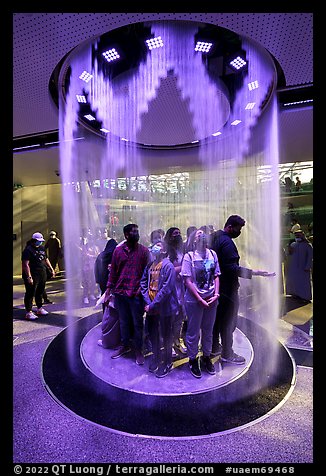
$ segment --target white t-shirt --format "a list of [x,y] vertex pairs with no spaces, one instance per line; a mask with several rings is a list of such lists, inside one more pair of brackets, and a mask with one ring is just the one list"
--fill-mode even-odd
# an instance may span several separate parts
[[[199,295],[204,299],[213,296],[215,289],[215,278],[221,274],[218,259],[215,251],[207,248],[204,259],[201,254],[196,251],[187,252],[184,256],[182,264],[181,272],[180,274],[185,277],[191,277]],[[186,287],[185,300],[193,300],[194,296]]]

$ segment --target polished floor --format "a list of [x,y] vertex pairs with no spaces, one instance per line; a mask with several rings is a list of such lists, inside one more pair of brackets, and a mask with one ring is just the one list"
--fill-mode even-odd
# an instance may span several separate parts
[[[185,438],[189,443],[190,453],[183,451],[182,438],[175,440],[157,435],[141,436],[135,432],[130,433],[108,428],[101,424],[84,417],[67,405],[63,404],[50,389],[42,371],[51,346],[55,352],[54,342],[67,330],[67,318],[65,314],[64,278],[51,281],[47,285],[48,295],[55,303],[46,306],[50,314],[33,322],[24,320],[23,298],[24,290],[20,278],[14,278],[14,427],[14,458],[15,462],[57,461],[99,461],[150,462],[154,461],[205,462],[244,462],[275,461],[312,463],[312,361],[313,349],[312,326],[312,306],[306,308],[306,320],[302,318],[303,306],[297,316],[298,324],[294,325],[288,321],[295,319],[293,309],[280,320],[280,341],[296,360],[295,352],[303,352],[305,356],[296,367],[295,385],[290,394],[278,408],[247,426],[240,427],[236,432],[228,431],[210,435],[206,433],[196,446],[190,442],[195,440],[188,434]],[[96,344],[100,331],[99,327],[100,319],[94,322],[81,338],[79,350],[84,367],[106,384],[115,386],[121,391],[125,391],[121,383],[126,379],[119,379],[126,364],[136,377],[128,381],[128,390],[142,397],[142,392],[160,395],[206,393],[235,380],[241,380],[241,376],[247,372],[247,366],[228,366],[214,376],[206,375],[201,379],[194,379],[182,358],[178,359],[171,374],[163,379],[158,379],[147,371],[146,364],[143,369],[136,365],[132,354],[114,361],[110,357],[111,350],[100,348]],[[235,339],[239,352],[248,352],[247,359],[250,363],[252,348],[251,343],[241,330],[237,330]],[[94,319],[94,305],[80,306],[78,320]],[[63,372],[55,385],[60,389],[66,385]],[[106,447],[94,445],[98,438],[106,443]],[[177,372],[182,372],[185,378],[179,379],[173,378]],[[78,443],[75,448],[71,443],[72,436]],[[63,366],[58,354],[57,367]],[[117,441],[125,443],[115,450]],[[126,404],[126,400],[120,400],[122,406]],[[55,430],[61,421],[60,431]],[[307,327],[309,321],[309,333],[305,332]],[[36,394],[38,405],[34,405]],[[159,440],[163,446],[157,446]],[[180,380],[184,383],[181,389]],[[32,443],[26,444],[32,438]]]

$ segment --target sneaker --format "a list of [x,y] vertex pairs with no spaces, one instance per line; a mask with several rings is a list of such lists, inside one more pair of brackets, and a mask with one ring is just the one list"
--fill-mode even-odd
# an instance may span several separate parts
[[173,346],[172,349],[172,358],[174,358],[178,356],[177,352],[175,350]]
[[89,301],[88,297],[85,297],[83,300],[84,304],[89,304]]
[[149,371],[153,373],[155,373],[158,369],[158,363],[154,360],[152,359],[149,365]]
[[185,344],[183,339],[182,338],[178,338],[180,339],[174,343],[174,345],[182,354],[186,354],[187,352],[187,348]]
[[25,318],[25,319],[30,320],[34,320],[38,319],[38,316],[31,311],[30,311],[26,313]]
[[48,310],[47,312],[43,307],[39,308],[38,308],[36,312],[37,315],[46,315],[48,314]]
[[173,368],[173,364],[172,363],[168,366],[164,367],[160,367],[157,371],[155,375],[159,378],[162,378],[169,374]]
[[131,348],[129,346],[125,346],[121,345],[123,346],[119,346],[115,352],[111,355],[111,358],[114,359],[118,358],[127,353],[131,351]]
[[212,357],[217,357],[215,356],[221,355],[222,351],[222,346],[219,342],[217,345],[218,346],[213,346],[211,354]]
[[201,372],[199,364],[199,359],[197,358],[193,359],[189,359],[189,365],[192,375],[197,378],[201,378],[202,375]]
[[94,300],[98,299],[94,296],[96,295],[91,294],[93,295],[90,295],[90,299],[94,301]]
[[48,299],[46,300],[44,300],[44,304],[53,304],[53,301],[52,301]]
[[206,356],[201,358],[201,364],[203,364],[203,368],[210,374],[213,375],[216,373],[216,369],[215,369],[214,365],[211,360],[210,357]]
[[135,351],[136,355],[136,364],[139,365],[144,365],[145,360],[144,357],[143,353],[140,351]]
[[233,352],[233,354],[229,357],[223,357],[222,355],[221,360],[224,362],[230,363],[232,364],[241,365],[245,363],[245,358]]

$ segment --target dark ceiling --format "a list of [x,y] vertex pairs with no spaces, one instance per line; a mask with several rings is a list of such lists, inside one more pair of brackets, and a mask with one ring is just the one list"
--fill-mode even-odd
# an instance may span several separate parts
[[[312,160],[312,103],[309,107],[298,104],[292,108],[282,106],[289,101],[312,98],[313,72],[313,13],[14,13],[13,18],[13,123],[14,149],[26,144],[37,145],[36,148],[15,151],[13,160],[14,182],[29,185],[60,183],[60,177],[55,173],[59,168],[59,147],[48,142],[56,142],[58,135],[58,109],[50,93],[49,87],[53,73],[60,62],[71,50],[87,40],[124,26],[146,21],[165,20],[183,20],[201,22],[218,26],[259,43],[271,54],[278,69],[278,96],[280,107],[280,162],[291,162]],[[155,105],[155,114],[164,114],[168,102],[175,118],[184,113],[179,101],[172,101],[174,89],[172,80],[165,85],[165,93]],[[181,127],[180,134],[187,135],[187,131]],[[170,127],[170,133],[175,135],[175,128]],[[183,120],[175,121],[183,125]],[[146,129],[142,132],[146,137]]]

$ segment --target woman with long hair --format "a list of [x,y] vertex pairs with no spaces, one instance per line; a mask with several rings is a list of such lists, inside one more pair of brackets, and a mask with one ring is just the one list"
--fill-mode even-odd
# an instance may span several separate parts
[[[213,334],[213,330],[218,302],[219,296],[219,281],[220,269],[218,259],[214,250],[208,248],[207,241],[207,236],[202,229],[198,229],[190,235],[188,243],[188,250],[185,254],[182,264],[181,273],[185,282],[185,307],[188,321],[187,326],[186,339],[186,343],[189,360],[189,364],[192,375],[197,378],[201,378],[201,366],[210,374],[215,374],[215,368],[210,358],[212,350]],[[199,344],[201,340],[201,350],[202,356],[199,356]]]

